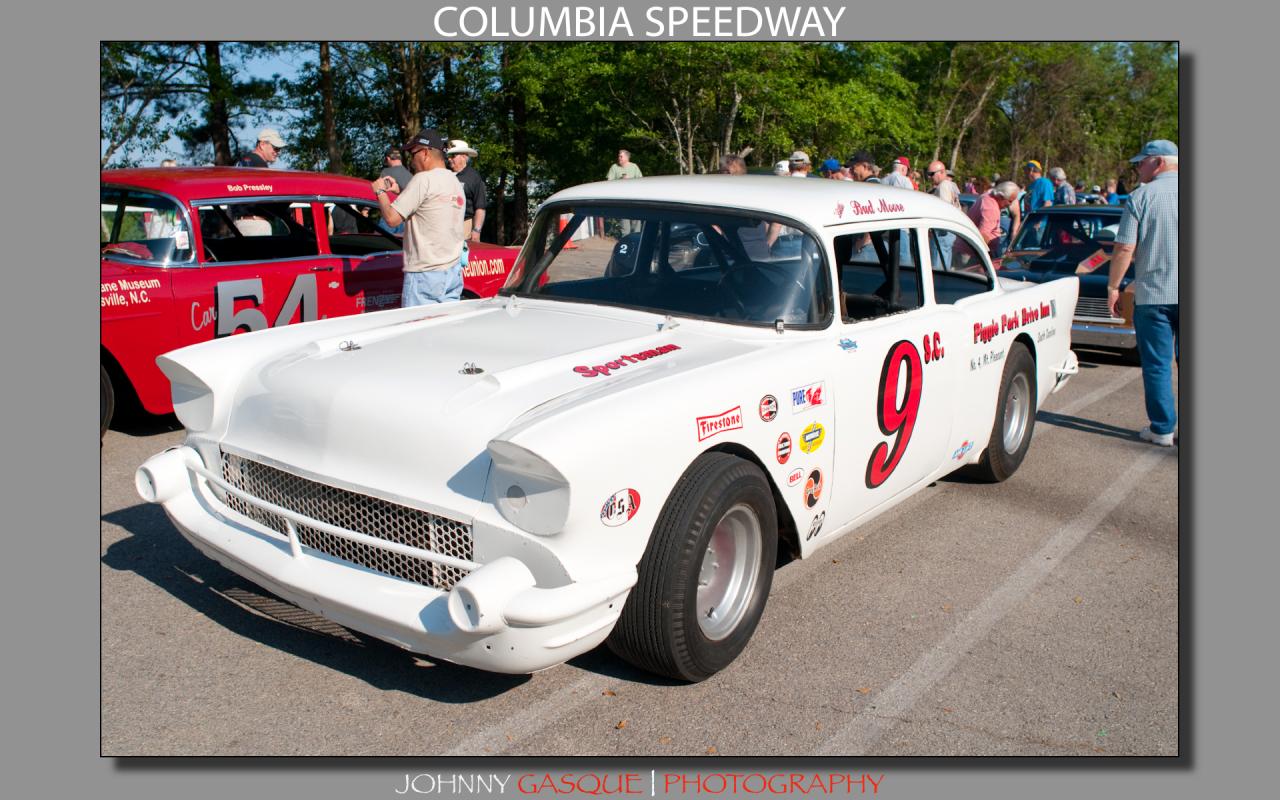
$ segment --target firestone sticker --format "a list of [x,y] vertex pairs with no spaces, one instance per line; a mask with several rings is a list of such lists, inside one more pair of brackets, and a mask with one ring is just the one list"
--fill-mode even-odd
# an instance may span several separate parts
[[776,399],[772,394],[764,396],[760,401],[759,406],[759,415],[762,421],[767,422],[771,422],[776,418],[778,410],[778,404]]
[[821,405],[825,402],[824,390],[825,382],[821,381],[816,383],[793,389],[791,393],[793,414],[800,413]]
[[704,417],[698,417],[696,420],[698,440],[702,441],[729,430],[744,428],[741,407],[737,406],[720,414]]
[[811,454],[820,448],[824,441],[825,437],[825,429],[820,423],[813,423],[803,430],[801,435],[799,446],[802,451],[807,454]]
[[610,527],[620,526],[631,520],[637,512],[640,504],[640,495],[636,490],[629,488],[618,491],[603,504],[600,515],[603,524]]

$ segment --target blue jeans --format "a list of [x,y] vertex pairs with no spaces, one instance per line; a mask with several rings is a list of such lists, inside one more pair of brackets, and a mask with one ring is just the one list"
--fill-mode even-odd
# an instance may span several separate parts
[[404,277],[401,305],[405,307],[425,305],[459,300],[463,289],[462,268],[458,263],[448,269],[419,272],[405,272]]
[[1180,357],[1179,305],[1140,304],[1135,306],[1134,323],[1141,360],[1146,408],[1152,433],[1163,434],[1173,433],[1177,424],[1177,410],[1172,388],[1172,364]]

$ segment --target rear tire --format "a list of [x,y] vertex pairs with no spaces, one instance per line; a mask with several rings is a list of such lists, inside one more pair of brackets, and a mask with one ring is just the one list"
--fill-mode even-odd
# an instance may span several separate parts
[[978,478],[992,482],[1001,482],[1011,477],[1023,461],[1030,444],[1035,424],[1037,391],[1034,360],[1025,345],[1016,342],[1010,347],[1001,382],[995,419],[987,447],[974,472]]
[[100,365],[100,440],[104,436],[114,415],[116,402],[113,386],[109,375],[104,365]]
[[760,620],[771,585],[777,549],[777,514],[769,484],[755,465],[727,453],[709,453],[699,457],[681,477],[661,513],[639,565],[637,582],[607,643],[617,655],[642,669],[680,680],[700,682],[727,666],[742,652]]

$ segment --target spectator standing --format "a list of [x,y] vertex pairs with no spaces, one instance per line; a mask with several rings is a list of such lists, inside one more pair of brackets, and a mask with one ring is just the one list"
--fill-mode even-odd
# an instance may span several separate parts
[[[606,180],[632,179],[644,177],[639,167],[630,161],[631,153],[625,149],[619,149],[617,156],[617,161],[609,169],[606,176]],[[624,236],[638,229],[638,223],[630,219],[618,219],[619,235]]]
[[779,176],[788,176],[790,172],[789,160],[781,160],[775,163],[773,171],[774,175]]
[[159,166],[168,168],[171,167],[177,167],[177,162],[173,159],[164,159]]
[[1120,205],[1120,198],[1118,192],[1118,181],[1114,178],[1108,178],[1105,184],[1105,203],[1109,205]]
[[[1002,236],[1001,221],[1001,211],[1015,202],[1019,189],[1018,185],[1012,181],[1003,181],[990,191],[979,196],[976,202],[969,208],[968,215],[977,227],[989,254],[993,259],[998,257],[998,245]],[[961,239],[956,246],[956,251],[964,251],[976,256]]]
[[[460,299],[463,283],[460,259],[463,245],[465,199],[462,184],[446,165],[445,156],[446,143],[435,129],[423,128],[401,148],[408,155],[412,178],[406,186],[400,188],[394,178],[379,177],[372,184],[384,219],[391,225],[405,224],[402,306],[408,307]],[[398,192],[394,202],[388,198],[388,192]]]
[[[959,188],[949,176],[944,163],[940,161],[934,161],[927,165],[925,176],[932,184],[931,194],[948,203],[957,209],[961,209]],[[931,253],[936,264],[947,270],[951,269],[955,236],[952,232],[939,228],[933,231],[930,238]]]
[[[449,164],[463,186],[466,202],[464,214],[464,224],[465,238],[468,243],[479,243],[487,207],[486,185],[482,176],[470,164],[470,160],[478,156],[478,152],[469,146],[465,140],[454,139],[450,141],[450,146],[446,153]],[[465,255],[463,262],[465,267],[466,261]]]
[[1179,357],[1178,239],[1179,225],[1178,190],[1178,147],[1168,140],[1155,140],[1147,143],[1131,161],[1136,164],[1141,185],[1130,194],[1119,224],[1108,280],[1108,304],[1114,317],[1118,316],[1121,281],[1132,262],[1134,269],[1134,324],[1141,361],[1146,409],[1150,424],[1138,433],[1141,439],[1160,446],[1172,446],[1175,442],[1177,412],[1172,390],[1172,365]]
[[811,162],[807,153],[797,150],[792,153],[789,159],[789,171],[790,177],[797,178],[807,178],[811,170]]
[[1076,205],[1076,193],[1066,176],[1065,171],[1059,167],[1054,167],[1048,172],[1054,188],[1052,205]]
[[234,164],[238,167],[247,167],[268,168],[271,163],[275,162],[286,145],[285,141],[274,128],[264,128],[259,131],[255,148],[243,154]]
[[963,192],[969,194],[974,194],[978,192],[976,185],[976,178],[973,176],[969,176],[966,180],[963,188]]
[[868,151],[860,150],[852,155],[845,165],[849,170],[853,180],[860,182],[866,182],[881,183],[876,174],[876,168],[873,157]]
[[[395,179],[397,186],[402,188],[408,185],[412,175],[408,168],[404,166],[402,153],[399,147],[391,144],[384,152],[384,165],[380,173],[380,177],[390,177]],[[403,236],[404,224],[395,226],[388,225],[386,220],[379,220],[379,227],[396,236]],[[394,196],[388,199],[394,200]],[[337,216],[337,208],[334,215]]]
[[890,172],[881,180],[885,185],[908,189],[913,189],[910,179],[907,174],[909,170],[909,159],[904,156],[900,156],[890,163]]
[[1027,216],[1030,212],[1053,205],[1054,185],[1050,180],[1044,177],[1041,163],[1035,160],[1029,160],[1024,166],[1024,172],[1028,181],[1025,206],[1022,210],[1022,217]]
[[743,175],[747,174],[747,168],[745,160],[741,155],[733,154],[722,156],[718,171],[720,174]]
[[841,164],[836,158],[828,158],[821,164],[820,172],[823,178],[832,179],[839,179],[839,174],[841,170]]

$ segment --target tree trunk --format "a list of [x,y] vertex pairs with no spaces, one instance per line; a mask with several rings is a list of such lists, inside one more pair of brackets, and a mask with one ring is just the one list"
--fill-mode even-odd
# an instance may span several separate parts
[[333,72],[330,59],[330,42],[319,42],[319,63],[323,134],[329,158],[328,172],[342,174],[344,170],[342,148],[336,130],[334,103]]
[[515,167],[513,193],[514,206],[510,241],[523,241],[527,237],[529,228],[528,209],[529,153],[527,134],[528,120],[528,112],[524,96],[518,92],[513,98],[512,112],[513,134],[512,138],[513,158]]
[[208,128],[214,151],[214,164],[219,165],[229,165],[235,162],[230,146],[230,127],[227,106],[227,96],[231,90],[221,65],[219,42],[204,42],[206,79],[209,87],[209,99],[207,115]]

